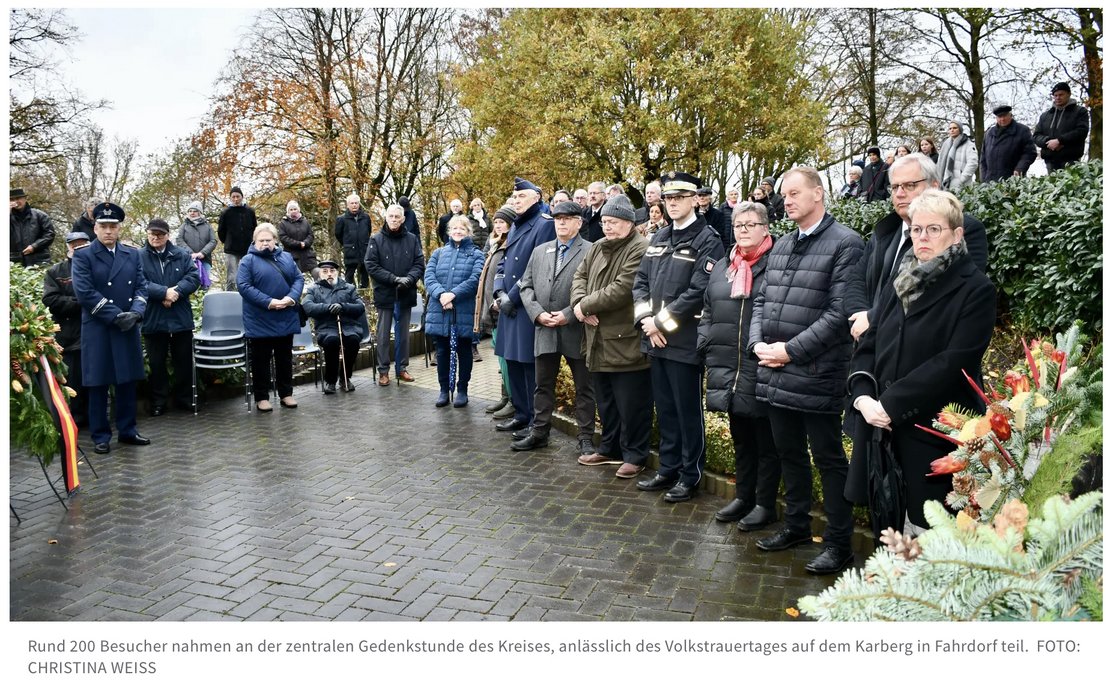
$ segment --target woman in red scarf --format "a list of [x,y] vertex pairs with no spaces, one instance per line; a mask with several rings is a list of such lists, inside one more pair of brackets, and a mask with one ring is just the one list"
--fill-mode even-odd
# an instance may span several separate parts
[[758,402],[755,397],[757,357],[746,351],[754,294],[759,291],[766,264],[765,256],[773,246],[766,205],[748,200],[737,205],[731,214],[736,245],[713,266],[705,294],[705,304],[699,328],[699,349],[705,359],[707,374],[706,406],[708,410],[728,413],[736,465],[736,498],[715,514],[717,521],[738,523],[739,530],[747,531],[761,529],[776,519],[775,502],[781,474],[780,464],[767,415],[766,403]]

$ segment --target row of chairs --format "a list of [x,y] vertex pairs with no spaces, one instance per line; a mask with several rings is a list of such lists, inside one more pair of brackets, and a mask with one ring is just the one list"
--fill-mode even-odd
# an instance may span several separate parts
[[[250,349],[243,322],[241,295],[236,291],[209,291],[202,299],[201,328],[193,335],[192,360],[192,404],[195,416],[198,411],[198,369],[223,370],[243,368],[247,376],[244,382],[246,410],[250,413],[253,388],[250,369]],[[306,323],[293,338],[293,356],[311,356],[314,363],[314,383],[318,388],[322,381],[321,348],[316,341],[310,324]],[[418,306],[413,311],[410,334],[422,330],[424,305],[422,297],[418,297]],[[374,336],[368,323],[366,332],[360,342],[360,346],[367,346],[374,350]]]

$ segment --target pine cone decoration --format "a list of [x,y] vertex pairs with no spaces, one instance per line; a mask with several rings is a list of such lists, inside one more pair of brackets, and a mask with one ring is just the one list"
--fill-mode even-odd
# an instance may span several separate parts
[[979,507],[973,504],[970,504],[962,510],[973,520],[979,520],[981,513]]
[[1029,513],[1026,505],[1018,499],[1014,499],[1006,502],[994,518],[992,523],[996,533],[1000,536],[1004,536],[1007,528],[1013,527],[1019,536],[1022,536],[1028,522]]
[[983,452],[985,445],[985,440],[979,436],[966,442],[964,446],[967,452],[969,458]]
[[880,540],[885,546],[888,551],[895,554],[907,561],[911,561],[921,555],[921,548],[919,542],[914,538],[905,536],[892,528],[888,528],[880,534]]
[[953,476],[952,481],[953,491],[963,496],[969,496],[974,487],[974,479],[972,475],[964,471]]

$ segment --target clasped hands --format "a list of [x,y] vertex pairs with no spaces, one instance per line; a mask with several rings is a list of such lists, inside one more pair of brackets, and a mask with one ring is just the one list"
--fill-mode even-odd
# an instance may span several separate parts
[[891,420],[880,401],[870,396],[861,396],[855,400],[854,406],[858,409],[866,422],[872,426],[889,430],[891,429]]
[[271,299],[267,309],[278,310],[296,306],[296,301],[288,296],[286,296],[281,299]]
[[599,320],[597,316],[593,314],[588,315],[583,312],[580,302],[573,307],[573,313],[579,322],[592,326],[599,326]]
[[781,368],[792,361],[786,350],[786,346],[785,342],[778,342],[770,344],[761,342],[755,345],[753,350],[759,360],[759,365],[774,368]]

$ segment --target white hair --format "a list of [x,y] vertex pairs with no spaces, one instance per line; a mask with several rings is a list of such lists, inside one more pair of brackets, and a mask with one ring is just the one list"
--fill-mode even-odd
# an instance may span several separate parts
[[352,193],[346,197],[346,201],[349,202],[353,200],[361,204],[361,199],[357,193]]

